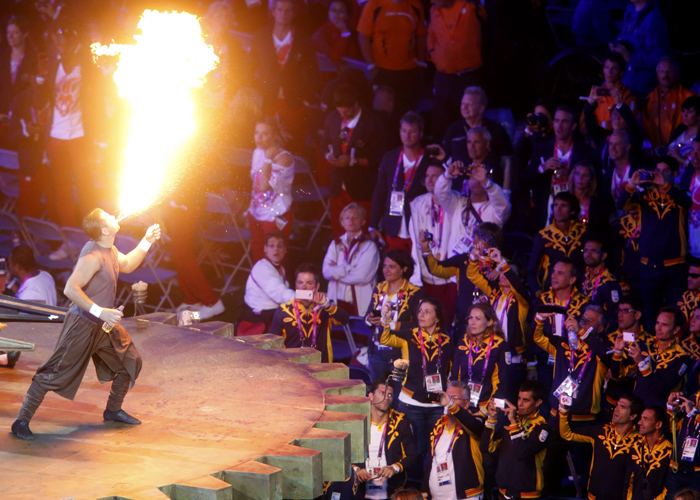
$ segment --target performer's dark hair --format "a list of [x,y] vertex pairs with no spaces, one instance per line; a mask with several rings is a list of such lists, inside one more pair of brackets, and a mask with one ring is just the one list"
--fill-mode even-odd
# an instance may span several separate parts
[[[415,267],[415,262],[411,255],[408,251],[401,249],[392,249],[385,252],[384,258],[388,258],[399,265],[402,270],[402,276],[406,279],[410,278],[413,274]],[[407,268],[405,272],[402,269]]]
[[316,283],[321,283],[321,276],[319,271],[317,267],[310,263],[302,263],[296,268],[295,273],[295,281],[300,273],[308,273],[313,274],[315,279]]
[[388,375],[386,374],[382,374],[370,384],[368,391],[368,393],[374,393],[377,389],[379,385],[388,385]]
[[9,260],[12,264],[19,266],[22,270],[31,272],[37,269],[37,265],[33,251],[28,245],[20,245],[13,248],[10,253]]
[[264,240],[264,244],[267,246],[270,239],[274,238],[277,239],[281,239],[284,243],[286,247],[286,243],[287,244],[285,235],[281,231],[275,230],[274,230],[265,234]]
[[666,413],[665,409],[659,406],[651,406],[644,409],[649,410],[654,413],[655,422],[662,422],[662,426],[660,430],[663,434],[666,423]]
[[520,385],[519,392],[531,392],[534,400],[543,400],[545,392],[544,385],[538,380],[526,380]]
[[[426,297],[419,302],[419,306],[425,303],[431,304],[434,308],[438,322],[437,327],[438,330],[446,331],[449,325],[445,325],[444,314],[444,307],[441,301],[437,299],[430,297]],[[416,313],[417,316],[417,310]]]
[[95,208],[86,215],[83,220],[83,229],[90,238],[91,240],[96,241],[101,236],[101,232],[104,225],[103,215],[105,212],[100,208]]
[[685,325],[686,321],[685,315],[683,313],[678,307],[674,306],[665,306],[659,309],[659,313],[669,313],[673,315],[674,321],[673,328],[682,327]]
[[629,409],[630,407],[630,415],[634,415],[632,421],[635,425],[641,419],[641,415],[645,408],[642,400],[636,396],[632,395],[628,393],[625,393],[618,398],[618,403],[620,399],[624,399],[630,402]]

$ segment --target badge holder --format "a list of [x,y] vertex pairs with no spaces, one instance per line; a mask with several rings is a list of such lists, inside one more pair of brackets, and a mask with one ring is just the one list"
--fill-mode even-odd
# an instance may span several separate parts
[[448,464],[447,462],[436,463],[436,470],[437,476],[438,486],[443,486],[448,485],[452,483]]
[[686,437],[683,446],[682,456],[681,460],[684,461],[693,462],[695,457],[698,445],[698,438]]
[[426,389],[426,391],[430,393],[435,393],[443,391],[443,387],[440,374],[432,374],[425,376],[424,380]]
[[[577,390],[580,384],[571,377],[572,376],[567,376],[566,378],[554,392],[554,396],[560,401],[562,405],[570,406],[574,398],[575,400]],[[561,399],[562,394],[568,398],[565,398],[568,403],[563,402],[565,401]]]
[[377,477],[381,473],[382,467],[376,466],[378,467],[371,466],[371,461],[368,457],[365,462],[366,470],[371,474],[372,478],[368,481],[367,486],[368,489],[376,489],[378,490],[383,488],[383,484],[384,478]]
[[404,216],[405,193],[402,191],[395,191],[395,190],[391,192],[390,201],[390,210],[389,212],[391,216]]
[[470,406],[475,408],[479,408],[480,396],[482,389],[482,385],[477,383],[469,382],[468,385],[470,392]]

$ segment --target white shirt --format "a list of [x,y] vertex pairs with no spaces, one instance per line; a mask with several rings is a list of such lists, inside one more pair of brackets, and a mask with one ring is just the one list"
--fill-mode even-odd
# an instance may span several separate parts
[[[381,459],[378,457],[379,453],[379,446],[382,439],[384,428],[388,423],[388,421],[380,427],[373,423],[371,424],[370,437],[370,442],[368,446],[368,456],[366,464],[368,472],[371,472],[371,468],[387,466],[386,453],[382,451]],[[365,498],[373,500],[383,500],[388,498],[387,489],[387,484],[386,479],[376,479],[368,482],[366,490]]]
[[[434,500],[457,500],[455,481],[454,466],[452,452],[448,454],[447,452],[453,436],[456,429],[452,429],[453,432],[443,431],[436,445],[429,478],[429,486],[431,495]],[[449,476],[451,480],[449,484],[439,485],[437,477],[437,466],[441,463],[447,463],[449,472]]]
[[84,136],[81,103],[81,68],[77,65],[72,69],[71,73],[67,75],[60,61],[58,67],[55,82],[55,98],[52,127],[51,128],[50,137],[62,140],[70,140],[79,138]]
[[353,286],[357,300],[356,306],[360,317],[365,314],[371,301],[373,288],[376,284],[376,275],[380,260],[379,252],[375,243],[367,239],[347,253],[352,262],[347,262],[344,248],[348,247],[348,234],[346,233],[340,237],[342,244],[338,246],[335,239],[330,245],[323,262],[323,277],[329,280],[328,289],[328,299],[336,301],[341,300],[353,304]]
[[[259,193],[253,192],[249,212],[256,220],[272,222],[279,216],[284,214],[291,208],[292,200],[292,184],[294,177],[294,163],[287,168],[275,162],[280,156],[289,152],[283,151],[272,160],[270,177],[268,182],[270,187],[266,193]],[[251,172],[254,189],[256,180],[263,167],[265,159],[264,149],[256,148],[253,153]]]
[[271,262],[266,259],[260,259],[253,267],[247,280],[244,298],[244,302],[255,312],[276,309],[281,304],[292,300],[295,296],[295,291],[289,288],[289,284]]
[[42,270],[40,270],[38,275],[31,277],[27,277],[22,283],[15,297],[23,300],[39,302],[49,305],[57,306],[57,297],[54,279],[50,274]]
[[[466,208],[468,199],[455,191],[451,190],[451,178],[446,173],[437,178],[434,192],[441,206],[452,214],[452,233],[456,237],[452,240],[458,244],[462,243],[466,246],[470,245],[473,237],[473,232],[478,224],[471,210],[463,216],[463,212]],[[501,187],[495,183],[491,182],[489,187],[485,188],[489,199],[485,202],[473,203],[472,205],[479,215],[483,222],[492,222],[502,227],[508,220],[510,213],[510,204]],[[452,246],[444,258],[448,258],[463,252]]]
[[[413,175],[412,183],[416,181],[415,176],[415,172],[412,171],[417,168],[417,163],[422,157],[422,156],[417,159],[413,161],[409,160],[407,156],[403,154],[402,162],[403,166],[404,176],[408,176],[410,179]],[[397,237],[406,239],[410,238],[409,232],[405,215],[402,215],[400,229]]]
[[[423,258],[419,242],[421,233],[427,230],[433,235],[433,241],[430,247],[431,254],[439,261],[448,257],[449,251],[456,243],[455,238],[459,238],[460,234],[453,234],[453,216],[451,212],[443,208],[438,202],[434,201],[432,193],[426,193],[415,198],[411,203],[411,215],[409,230],[413,244],[411,253],[414,260],[417,264],[410,282],[416,286],[421,286],[425,283],[436,285],[441,285],[456,281],[456,277],[445,279],[433,276],[428,269]],[[442,214],[442,224],[439,223]]]

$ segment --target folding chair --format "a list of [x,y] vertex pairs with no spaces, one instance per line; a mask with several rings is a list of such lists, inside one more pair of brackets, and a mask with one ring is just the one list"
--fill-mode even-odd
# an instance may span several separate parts
[[10,212],[0,211],[0,256],[8,258],[12,249],[15,244],[12,240],[18,235],[22,240],[27,241],[24,231],[17,216]]
[[[325,227],[330,229],[330,210],[329,189],[326,187],[320,187],[317,182],[308,164],[304,158],[295,155],[295,182],[293,187],[292,198],[294,203],[309,202],[321,202],[324,211],[320,218],[316,221],[297,221],[301,224],[313,226],[314,230],[306,245],[306,250],[308,252],[314,239],[320,230]],[[298,183],[299,175],[308,177],[308,182]],[[323,223],[328,219],[328,224]]]
[[342,60],[346,69],[358,69],[362,71],[370,82],[372,79],[371,71],[366,63],[362,61],[354,59],[348,58],[343,57]]
[[[29,245],[34,251],[37,263],[41,267],[55,271],[72,269],[77,261],[77,256],[65,238],[59,226],[50,222],[30,217],[22,217],[21,223]],[[68,257],[64,259],[52,260],[48,257],[56,245],[65,245],[68,251]]]
[[[222,149],[220,156],[223,163],[227,165],[233,181],[236,185],[247,186],[251,183],[250,176],[250,172],[253,154],[253,150],[241,148],[231,148],[227,147]],[[251,195],[251,188],[245,191],[239,190],[228,190],[225,197],[230,200],[234,200],[241,205],[248,205]]]
[[[153,262],[160,262],[163,258],[162,251],[156,243],[148,253],[141,266],[137,269],[130,273],[120,273],[119,279],[123,284],[117,298],[117,303],[123,304],[131,300],[133,293],[130,285],[142,281],[150,285],[157,285],[161,293],[160,300],[157,306],[144,305],[144,308],[153,308],[155,312],[159,311],[164,305],[168,305],[170,311],[175,311],[176,308],[170,297],[170,292],[174,283],[177,274],[175,271],[155,266]],[[138,242],[135,238],[125,235],[117,234],[115,238],[115,245],[121,253],[126,254],[138,246]]]
[[82,249],[90,240],[90,238],[84,230],[66,226],[61,228],[64,237],[77,259]]
[[317,64],[319,72],[326,73],[337,73],[339,68],[326,54],[320,53],[316,53],[317,59]]
[[[238,271],[250,271],[253,265],[250,253],[250,232],[246,229],[239,226],[236,220],[235,213],[228,202],[223,196],[212,193],[207,193],[207,211],[212,214],[214,219],[201,223],[198,232],[203,241],[204,246],[198,257],[198,262],[208,260],[220,277],[225,277],[223,288],[216,290],[221,294],[225,294]],[[219,261],[211,256],[211,250],[216,243],[240,245],[243,253],[235,265]],[[229,275],[225,276],[225,269],[232,269]]]
[[[0,172],[0,191],[5,197],[2,206],[0,210],[8,212],[13,212],[17,202],[19,191],[18,179],[16,173],[4,172]],[[4,149],[0,149],[0,168],[15,171],[19,170],[18,154],[14,151]]]

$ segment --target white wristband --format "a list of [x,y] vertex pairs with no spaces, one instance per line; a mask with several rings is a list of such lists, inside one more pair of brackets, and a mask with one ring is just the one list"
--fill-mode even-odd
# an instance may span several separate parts
[[146,252],[149,250],[152,244],[153,243],[148,242],[145,238],[143,238],[138,245],[138,247]]
[[93,303],[90,308],[89,312],[91,314],[99,319],[101,314],[103,310],[103,308],[99,306],[95,303]]

